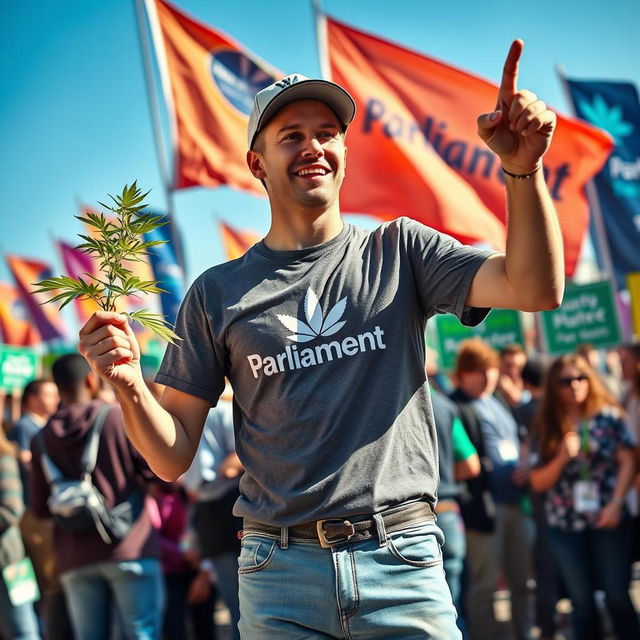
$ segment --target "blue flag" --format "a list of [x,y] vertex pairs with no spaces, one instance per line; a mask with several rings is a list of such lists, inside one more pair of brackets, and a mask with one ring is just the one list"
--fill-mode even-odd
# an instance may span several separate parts
[[179,242],[177,229],[172,219],[168,216],[168,223],[144,235],[145,241],[166,241],[164,244],[149,248],[149,255],[151,266],[159,287],[166,291],[160,294],[162,311],[168,321],[175,325],[177,314],[184,295],[184,271],[178,258],[181,253],[175,246]]
[[596,81],[592,82],[566,80],[576,113],[579,117],[605,130],[614,138],[616,145],[603,169],[595,177],[595,184],[601,209],[615,274],[617,289],[626,289],[626,277],[628,273],[640,271],[640,104],[635,86],[629,83]]

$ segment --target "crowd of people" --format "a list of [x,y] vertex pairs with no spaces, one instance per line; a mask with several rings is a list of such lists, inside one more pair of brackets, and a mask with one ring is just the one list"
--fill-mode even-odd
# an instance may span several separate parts
[[[231,633],[224,637],[237,640],[238,606],[237,561],[241,521],[232,515],[242,469],[235,452],[230,398],[223,397],[207,419],[200,446],[191,468],[178,483],[162,482],[126,439],[121,411],[112,390],[100,381],[80,354],[69,354],[57,359],[52,368],[52,379],[31,380],[22,393],[22,414],[17,421],[4,421],[0,434],[0,569],[16,566],[28,556],[39,588],[29,600],[15,595],[9,582],[0,579],[0,637],[4,640],[89,640],[115,638],[214,640],[216,636],[214,606],[222,601],[229,612]],[[79,482],[88,474],[104,507],[97,509],[98,525],[69,516],[72,500],[79,500]],[[92,434],[97,430],[96,445],[89,462]],[[159,388],[149,381],[149,386],[158,394]]]
[[[570,599],[572,639],[602,638],[607,630],[621,640],[640,637],[637,615],[629,595],[632,561],[640,559],[640,444],[640,344],[627,344],[608,354],[608,367],[588,345],[548,363],[531,358],[516,344],[497,352],[481,339],[461,343],[453,373],[447,377],[438,372],[434,356],[429,358],[432,403],[438,438],[440,477],[436,515],[444,536],[443,564],[463,637],[475,640],[500,638],[494,603],[499,584],[510,593],[512,638],[529,639],[537,626],[539,638],[550,639],[566,629],[556,605],[563,598]],[[177,483],[162,482],[128,442],[114,394],[98,380],[81,355],[63,355],[53,366],[53,378],[30,381],[22,395],[22,416],[0,431],[0,565],[3,569],[29,556],[41,594],[38,601],[12,604],[6,584],[0,581],[0,636],[4,639],[149,638],[209,640],[216,637],[214,605],[222,600],[230,612],[232,638],[238,638],[238,536],[243,522],[232,515],[243,469],[235,451],[231,400],[227,394],[210,413],[192,466]],[[109,508],[133,502],[138,491],[144,496],[122,538],[103,540],[97,530],[71,531],[50,501],[54,491],[43,459],[49,455],[67,479],[80,477],[88,435],[104,406],[106,410],[92,479]],[[604,592],[604,609],[595,595]]]
[[[458,528],[467,531],[463,546],[459,532],[444,542],[445,571],[459,612],[458,625],[473,640],[499,637],[493,599],[498,585],[504,582],[510,593],[512,635],[518,639],[530,638],[534,623],[541,638],[552,639],[560,629],[559,600],[565,596],[572,604],[571,625],[573,639],[601,639],[608,630],[618,638],[640,638],[639,620],[629,594],[632,566],[640,547],[638,502],[640,438],[637,404],[640,393],[640,344],[628,344],[609,354],[610,368],[599,368],[598,351],[588,345],[548,363],[528,358],[523,348],[512,344],[498,353],[481,339],[463,342],[457,357],[452,389],[445,389],[458,412],[449,414],[461,420],[472,446],[464,445],[461,457],[448,460],[441,454],[448,449],[440,445],[441,478],[451,474],[459,480],[455,506],[459,513]],[[459,468],[460,460],[472,460],[476,454],[475,473]],[[455,424],[449,417],[439,431],[446,430],[455,443]],[[604,611],[595,593],[604,592]],[[435,411],[436,423],[443,418]]]

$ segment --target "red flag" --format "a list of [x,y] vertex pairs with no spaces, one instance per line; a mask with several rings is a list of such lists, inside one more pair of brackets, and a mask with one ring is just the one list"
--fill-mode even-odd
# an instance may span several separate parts
[[[90,283],[93,281],[87,275],[97,275],[93,260],[91,256],[81,251],[62,241],[58,241],[57,244],[59,249],[66,274],[70,277],[75,278],[81,277],[86,281]],[[80,324],[84,325],[89,319],[94,312],[100,309],[99,305],[94,301],[90,299],[85,299],[81,300],[76,298],[74,301],[78,317]]]
[[35,283],[53,276],[49,265],[39,260],[21,257],[13,255],[7,255],[7,262],[16,282],[17,288],[43,340],[47,341],[58,338],[67,338],[68,334],[58,307],[54,304],[44,304],[57,294],[53,292],[32,293],[36,288]]
[[171,91],[176,141],[176,161],[174,185],[176,189],[197,185],[216,187],[224,184],[260,195],[265,195],[262,185],[250,174],[245,160],[247,148],[247,124],[255,93],[284,75],[263,61],[227,35],[194,20],[162,0],[151,0],[147,5],[151,24],[159,26],[154,37],[160,68],[166,68]]
[[[359,110],[347,136],[348,166],[340,198],[343,212],[366,213],[387,220],[406,215],[468,243],[488,243],[498,249],[504,249],[506,204],[500,161],[477,136],[476,116],[494,109],[498,89],[496,85],[431,58],[327,18],[328,50],[333,80],[347,89],[355,99]],[[604,133],[579,121],[559,115],[553,142],[544,160],[546,179],[561,221],[564,243],[567,276],[573,274],[587,228],[588,206],[583,190],[585,183],[601,168],[613,146],[612,140]]]
[[243,230],[238,230],[223,222],[220,222],[219,225],[227,260],[233,260],[243,255],[255,244],[261,240],[261,236],[255,232]]
[[18,346],[32,346],[38,344],[42,341],[40,335],[34,325],[31,323],[29,315],[20,296],[14,287],[6,283],[0,283],[0,331],[3,343]]

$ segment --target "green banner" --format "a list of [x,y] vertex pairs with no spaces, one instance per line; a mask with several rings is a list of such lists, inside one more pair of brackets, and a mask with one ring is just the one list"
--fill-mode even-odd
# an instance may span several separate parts
[[10,392],[16,389],[21,389],[30,381],[37,378],[39,374],[39,359],[37,354],[30,349],[5,345],[0,345],[0,388]]
[[579,344],[590,343],[597,348],[601,348],[613,346],[621,342],[621,336],[613,289],[609,280],[583,285],[573,285],[566,288],[562,305],[557,309],[540,313],[547,351],[552,355],[558,355],[574,351]]
[[497,350],[509,344],[525,345],[520,313],[512,310],[494,309],[481,324],[476,327],[467,327],[462,325],[454,315],[440,315],[435,317],[437,336],[436,342],[441,370],[448,371],[453,370],[458,349],[461,341],[478,336]]

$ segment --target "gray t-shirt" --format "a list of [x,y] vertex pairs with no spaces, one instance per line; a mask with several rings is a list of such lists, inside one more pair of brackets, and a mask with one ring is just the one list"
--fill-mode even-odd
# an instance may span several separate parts
[[472,279],[489,252],[469,247],[405,217],[370,232],[347,224],[338,236],[323,244],[296,251],[272,251],[261,241],[239,259],[207,269],[191,286],[180,309],[176,331],[183,339],[179,347],[169,346],[156,381],[216,404],[228,376],[234,390],[234,417],[237,452],[247,471],[240,482],[242,495],[235,507],[235,514],[270,524],[288,526],[323,518],[369,514],[406,501],[425,499],[434,505],[438,480],[436,440],[429,391],[424,371],[425,352],[424,331],[427,318],[439,312],[455,313],[467,325],[479,324],[489,310],[464,307]]

